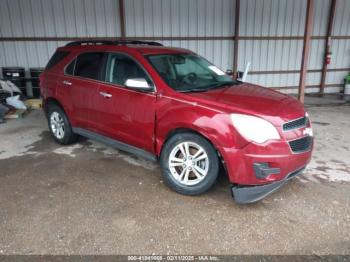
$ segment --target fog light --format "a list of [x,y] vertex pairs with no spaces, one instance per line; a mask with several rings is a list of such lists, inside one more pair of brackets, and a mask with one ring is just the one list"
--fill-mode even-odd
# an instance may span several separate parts
[[254,163],[253,166],[256,178],[260,179],[264,179],[268,176],[274,174],[279,174],[280,172],[280,168],[274,168],[270,167],[268,163]]

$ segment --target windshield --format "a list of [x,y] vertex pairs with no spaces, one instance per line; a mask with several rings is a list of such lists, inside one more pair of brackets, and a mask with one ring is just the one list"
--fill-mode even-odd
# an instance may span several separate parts
[[201,92],[234,84],[239,84],[239,82],[234,80],[220,69],[213,65],[203,58],[199,56],[191,54],[167,54],[163,55],[150,55],[146,57],[153,66],[165,82],[173,89],[180,92]]

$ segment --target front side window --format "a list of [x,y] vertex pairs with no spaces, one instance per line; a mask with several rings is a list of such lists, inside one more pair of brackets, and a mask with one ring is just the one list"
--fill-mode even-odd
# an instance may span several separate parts
[[90,53],[85,53],[78,56],[75,65],[74,75],[86,78],[98,80],[101,80],[100,73],[103,63],[105,53],[99,52],[88,52]]
[[234,84],[240,84],[221,70],[203,58],[199,56],[191,54],[165,54],[163,55],[151,55],[147,56],[148,60],[167,84],[176,91],[183,92],[199,92]]
[[134,60],[129,57],[125,55],[114,53],[110,53],[108,57],[105,81],[108,82],[123,86],[125,85],[126,80],[131,79],[144,79],[148,82],[151,87],[152,83],[150,79],[143,69]]

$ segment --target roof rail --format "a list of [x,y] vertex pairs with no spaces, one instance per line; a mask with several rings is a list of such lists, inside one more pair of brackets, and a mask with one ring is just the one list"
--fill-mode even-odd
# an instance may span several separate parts
[[161,43],[153,41],[148,41],[132,40],[119,40],[121,41],[116,41],[116,44],[123,45],[143,45],[160,46],[164,46]]
[[150,41],[129,40],[119,40],[115,41],[109,40],[83,40],[81,41],[76,41],[66,44],[66,46],[73,46],[92,45],[142,45],[159,46],[163,46],[161,43]]

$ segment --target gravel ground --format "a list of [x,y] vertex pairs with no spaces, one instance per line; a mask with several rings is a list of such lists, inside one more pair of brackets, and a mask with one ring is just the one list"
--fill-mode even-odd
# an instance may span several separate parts
[[290,182],[280,190],[262,201],[252,205],[237,205],[232,200],[227,180],[223,175],[213,190],[199,197],[186,197],[173,192],[164,185],[158,165],[126,154],[89,140],[82,140],[73,146],[63,147],[54,143],[47,130],[46,121],[41,111],[33,111],[23,119],[10,121],[0,126],[0,254],[204,254],[350,254],[350,106],[308,107],[313,124],[316,141],[314,157],[304,174]]

